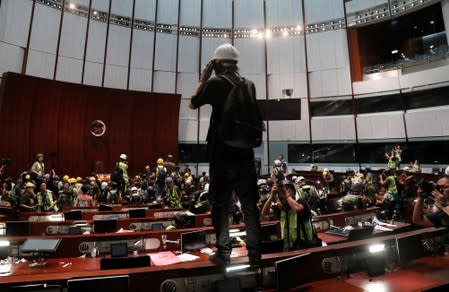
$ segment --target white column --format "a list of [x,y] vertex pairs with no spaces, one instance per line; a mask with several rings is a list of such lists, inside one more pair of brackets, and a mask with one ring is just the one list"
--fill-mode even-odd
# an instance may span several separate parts
[[447,41],[449,44],[449,0],[441,0],[442,13],[444,22],[445,29],[446,33]]

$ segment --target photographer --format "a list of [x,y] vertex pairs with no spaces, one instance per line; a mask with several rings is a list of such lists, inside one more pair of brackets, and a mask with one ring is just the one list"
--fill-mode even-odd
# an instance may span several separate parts
[[279,182],[273,185],[271,193],[266,202],[262,210],[262,215],[266,216],[272,214],[276,214],[280,220],[281,230],[281,237],[284,241],[284,250],[293,250],[317,246],[321,246],[321,241],[317,238],[316,233],[312,224],[312,220],[310,208],[305,200],[297,199],[295,187],[290,181],[285,181],[282,183]]
[[[419,186],[417,192],[419,196],[418,197],[413,212],[412,222],[417,225],[428,227],[432,226],[439,227],[443,226],[448,228],[449,224],[449,176],[445,175],[439,179],[436,184],[424,182]],[[425,198],[435,201],[431,212],[424,214],[423,207]]]

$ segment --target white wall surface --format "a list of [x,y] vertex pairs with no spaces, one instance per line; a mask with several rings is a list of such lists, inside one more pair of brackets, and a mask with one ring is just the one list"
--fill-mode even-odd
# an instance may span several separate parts
[[357,121],[358,137],[360,140],[367,139],[383,139],[388,138],[392,139],[405,137],[405,133],[403,117],[403,112],[392,112],[390,113],[364,114],[359,114],[357,117]]
[[[301,98],[301,121],[270,121],[270,141],[309,142],[307,87],[309,81],[311,98],[351,96],[351,84],[346,30],[335,30],[324,32],[307,34],[307,51],[304,45],[304,35],[283,37],[275,36],[267,40],[266,53],[264,39],[253,38],[235,39],[234,43],[240,52],[240,73],[255,83],[258,99],[282,99],[282,89],[293,89],[293,98]],[[177,48],[177,34],[157,33],[153,75],[153,49],[154,32],[135,29],[133,34],[129,88],[133,90],[150,91],[174,93],[176,89],[182,96],[179,127],[179,141],[205,141],[210,117],[210,107],[201,108],[199,120],[198,111],[188,110],[188,102],[197,84],[200,69],[210,60],[216,47],[232,40],[219,38],[184,36],[179,36],[179,52]],[[3,0],[0,10],[0,73],[8,71],[21,72],[30,21],[32,0]],[[37,3],[33,22],[26,74],[53,79],[60,19],[60,11]],[[87,18],[64,11],[56,79],[80,84],[83,62]],[[372,80],[353,83],[354,95],[376,95],[400,89],[412,90],[416,87],[449,81],[449,65],[407,74],[398,72]],[[110,24],[104,86],[125,89],[127,83],[131,28]],[[401,139],[406,137],[402,113],[381,113],[357,116],[358,137],[362,140],[385,139]],[[443,107],[409,111],[405,115],[408,134],[411,138],[444,136],[449,134],[448,108]],[[84,84],[102,86],[107,23],[91,20],[87,44]],[[355,139],[354,116],[312,117],[312,141],[342,141]],[[265,0],[267,28],[287,25],[292,26],[303,25],[301,0]],[[234,0],[234,28],[254,28],[262,30],[264,25],[264,0]],[[343,1],[317,0],[305,0],[305,24],[326,22],[344,17]],[[230,29],[232,24],[232,0],[203,0],[203,27]],[[200,26],[201,0],[182,0],[180,10],[180,25]],[[157,22],[176,25],[178,18],[178,0],[159,0]],[[135,18],[154,22],[156,0],[136,0]],[[132,0],[112,0],[112,13],[132,17]],[[382,4],[386,0],[353,0],[347,3],[348,11],[358,11]],[[108,12],[109,0],[92,0],[92,9]],[[73,0],[76,5],[88,5],[89,0]],[[308,73],[306,69],[306,57],[308,62]],[[265,147],[264,154],[268,158]]]

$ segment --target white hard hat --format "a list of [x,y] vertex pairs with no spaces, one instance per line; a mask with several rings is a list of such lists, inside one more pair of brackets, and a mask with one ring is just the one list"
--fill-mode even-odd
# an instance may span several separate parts
[[216,60],[228,60],[239,61],[239,53],[235,47],[228,43],[218,46],[214,53],[213,59]]
[[102,190],[106,189],[106,188],[108,185],[108,183],[106,182],[102,182],[101,184],[101,188]]
[[302,176],[299,176],[297,179],[298,182],[303,181],[306,179]]
[[449,165],[445,170],[445,174],[448,175],[449,175]]
[[282,162],[279,160],[275,160],[274,163],[275,166],[281,166]]
[[257,185],[259,186],[264,184],[268,184],[267,183],[266,179],[260,179],[257,181]]
[[127,155],[125,154],[121,154],[120,157],[120,159],[125,160],[127,159]]

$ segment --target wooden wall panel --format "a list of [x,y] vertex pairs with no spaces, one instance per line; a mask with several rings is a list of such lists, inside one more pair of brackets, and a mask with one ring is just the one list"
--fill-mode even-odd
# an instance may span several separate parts
[[[49,80],[12,73],[4,73],[0,102],[0,157],[8,157],[12,159],[6,175],[14,177],[31,166],[36,153],[41,152],[45,154],[46,169],[54,168],[59,175],[83,176],[95,171],[109,173],[121,153],[126,153],[129,158],[131,175],[143,170],[146,164],[154,166],[158,157],[165,157],[170,153],[177,157],[178,130],[180,95],[129,91],[88,86]],[[106,135],[96,138],[90,134],[90,123],[97,119],[104,121],[107,127]]]

